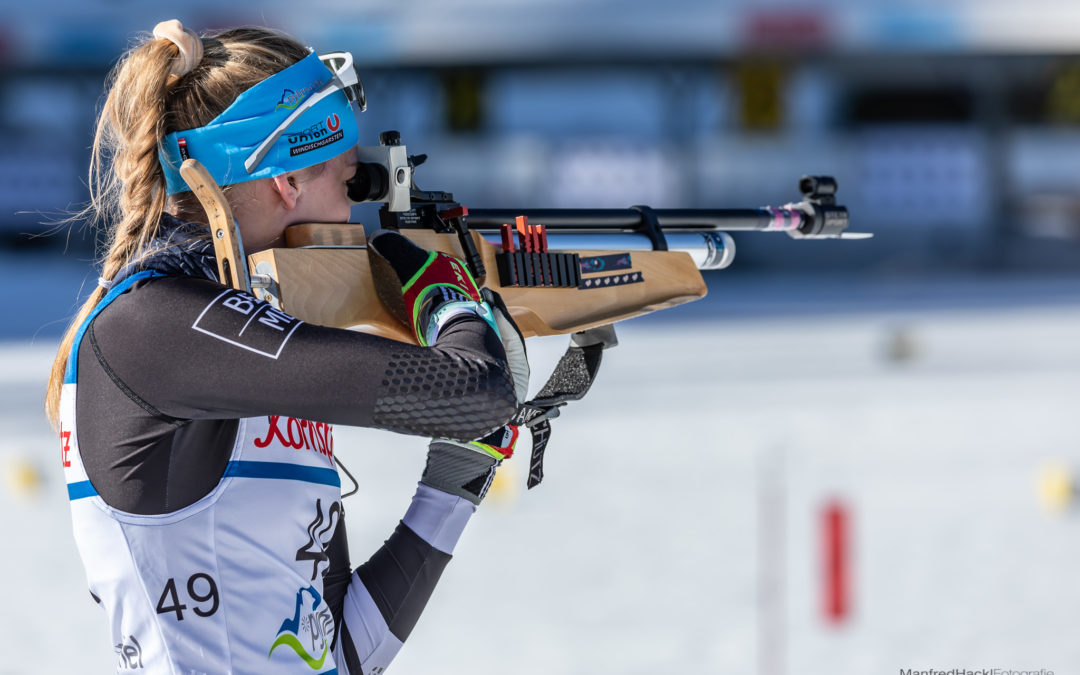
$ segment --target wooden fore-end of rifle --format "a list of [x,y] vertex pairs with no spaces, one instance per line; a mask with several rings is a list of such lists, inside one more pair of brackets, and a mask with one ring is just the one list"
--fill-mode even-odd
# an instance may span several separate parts
[[[513,285],[501,283],[498,257],[502,250],[475,231],[469,233],[488,273],[477,282],[499,292],[525,337],[571,333],[637,316],[704,297],[707,287],[690,255],[675,251],[578,251],[577,285],[571,287]],[[268,298],[284,311],[311,323],[340,327],[352,327],[399,340],[413,342],[412,334],[377,299],[363,226],[352,224],[307,224],[286,229],[286,247],[264,250],[248,257],[253,273],[275,279],[276,297]],[[464,258],[464,253],[457,235],[417,229],[401,231],[419,246]],[[256,295],[265,297],[257,287]]]

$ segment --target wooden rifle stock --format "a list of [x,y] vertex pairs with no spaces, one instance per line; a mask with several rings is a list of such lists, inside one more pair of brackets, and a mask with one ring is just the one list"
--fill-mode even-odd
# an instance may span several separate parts
[[203,165],[195,160],[188,159],[181,164],[180,173],[200,202],[206,212],[218,267],[219,278],[223,284],[247,292],[251,290],[246,265],[243,260],[243,247],[230,207],[218,185]]
[[[247,257],[257,297],[270,301],[284,311],[310,323],[361,330],[397,340],[414,342],[411,332],[389,313],[376,296],[363,226],[355,224],[312,224],[292,226],[285,231],[286,247],[269,249]],[[525,337],[572,333],[681,304],[705,296],[707,286],[689,254],[675,251],[635,251],[620,255],[620,269],[581,274],[579,286],[566,287],[502,285],[496,247],[476,232],[470,234],[488,273],[477,282],[499,292]],[[404,229],[400,232],[422,248],[464,257],[457,235],[418,229]],[[613,256],[613,251],[575,251],[583,259]]]
[[[400,341],[416,343],[412,333],[387,310],[375,292],[364,227],[358,224],[302,224],[286,228],[285,247],[264,250],[243,258],[242,241],[222,191],[196,159],[185,160],[180,172],[208,214],[221,278],[228,286],[253,293],[285,312],[312,324],[356,329]],[[615,273],[581,274],[578,287],[518,286],[500,284],[496,248],[476,232],[469,233],[488,273],[476,281],[500,294],[525,337],[571,333],[606,324],[697,299],[706,295],[706,286],[694,262],[687,253],[668,251],[637,251],[627,254]],[[410,228],[401,232],[421,247],[463,257],[459,236]],[[578,251],[582,257],[611,255],[611,251]]]

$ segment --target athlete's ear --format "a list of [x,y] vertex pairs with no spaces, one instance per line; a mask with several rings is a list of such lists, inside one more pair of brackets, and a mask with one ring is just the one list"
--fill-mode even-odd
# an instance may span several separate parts
[[275,176],[271,178],[271,184],[274,190],[279,196],[286,210],[291,210],[296,207],[299,196],[299,189],[295,177],[290,173],[286,173]]

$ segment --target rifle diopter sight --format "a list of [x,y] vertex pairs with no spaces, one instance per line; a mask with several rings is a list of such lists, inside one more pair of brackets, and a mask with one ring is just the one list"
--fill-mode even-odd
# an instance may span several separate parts
[[[412,186],[412,176],[415,166],[406,153],[406,148],[401,142],[400,132],[395,131],[387,131],[380,134],[380,145],[376,146],[359,147],[357,170],[355,177],[349,181],[348,197],[355,203],[370,202],[385,202],[391,211],[407,211],[410,207],[410,190]],[[421,156],[416,163],[417,165],[423,162],[426,156]]]

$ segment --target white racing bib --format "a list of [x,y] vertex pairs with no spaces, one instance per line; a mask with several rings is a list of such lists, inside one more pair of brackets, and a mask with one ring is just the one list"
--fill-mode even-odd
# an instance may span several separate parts
[[[272,416],[239,420],[235,441],[223,478],[209,494],[188,507],[164,515],[137,515],[114,510],[97,494],[85,471],[80,456],[76,421],[77,367],[70,367],[63,388],[60,409],[61,451],[77,546],[86,570],[90,590],[107,614],[119,672],[176,673],[337,673],[330,646],[336,629],[323,593],[322,577],[328,565],[325,548],[340,520],[340,481],[333,459],[332,426],[293,418]],[[135,275],[114,289],[113,298],[144,275]],[[70,360],[77,358],[80,332]]]

